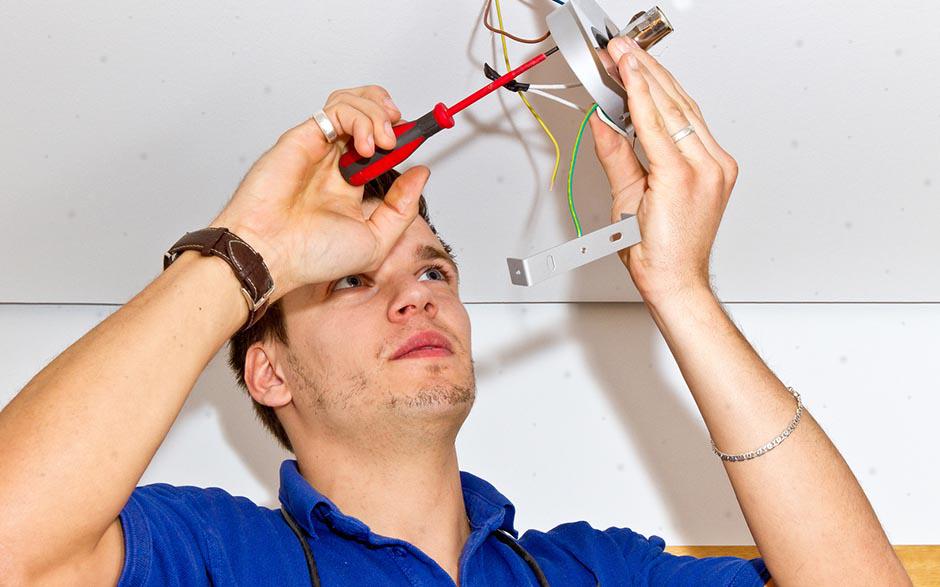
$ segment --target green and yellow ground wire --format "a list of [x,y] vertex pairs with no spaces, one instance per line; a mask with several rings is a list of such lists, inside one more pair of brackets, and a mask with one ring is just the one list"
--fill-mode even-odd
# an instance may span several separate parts
[[598,104],[594,103],[588,111],[582,121],[579,128],[574,146],[573,146],[567,181],[567,194],[570,213],[575,226],[576,232],[578,237],[582,237],[582,231],[573,200],[573,179],[575,166],[578,152],[586,126],[590,117],[598,108]]

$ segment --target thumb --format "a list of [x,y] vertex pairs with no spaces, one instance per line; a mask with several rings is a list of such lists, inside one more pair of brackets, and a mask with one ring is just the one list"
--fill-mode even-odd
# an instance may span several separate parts
[[383,258],[418,214],[420,195],[430,175],[429,168],[422,166],[416,166],[406,171],[394,181],[380,205],[373,211],[368,221],[370,227],[378,243]]
[[599,114],[595,113],[589,121],[594,139],[595,151],[609,181],[612,193],[617,193],[647,174],[638,159],[633,147],[628,140],[610,128],[600,119]]

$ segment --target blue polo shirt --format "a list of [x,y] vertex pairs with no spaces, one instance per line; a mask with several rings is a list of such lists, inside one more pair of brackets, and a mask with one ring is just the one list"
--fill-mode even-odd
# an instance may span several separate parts
[[[259,506],[246,498],[233,496],[221,489],[155,484],[136,488],[120,515],[125,539],[125,562],[119,586],[270,585],[306,587],[310,582],[302,547],[278,510]],[[664,540],[654,535],[647,538],[627,528],[595,529],[585,522],[565,523],[546,532],[529,530],[518,541],[534,556],[552,586],[667,585],[671,586],[714,585],[745,586],[763,585],[770,576],[762,560],[730,557],[697,558],[666,553]],[[295,460],[285,460],[280,467],[280,501],[306,534],[324,587],[359,585],[406,586],[454,585],[444,570],[418,548],[404,541],[374,534],[364,522],[344,514],[300,475]],[[489,483],[468,473],[461,472],[462,490],[472,531],[459,560],[461,586],[538,586],[532,571],[521,557],[492,534],[499,527],[518,537],[513,525],[515,506]]]

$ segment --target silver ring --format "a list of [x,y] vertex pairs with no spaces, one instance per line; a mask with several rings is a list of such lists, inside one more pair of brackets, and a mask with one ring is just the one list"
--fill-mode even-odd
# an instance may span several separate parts
[[327,142],[332,143],[336,140],[337,134],[333,124],[322,109],[314,113],[313,118],[323,133]]
[[696,132],[692,125],[689,125],[672,134],[671,137],[675,144],[684,138]]

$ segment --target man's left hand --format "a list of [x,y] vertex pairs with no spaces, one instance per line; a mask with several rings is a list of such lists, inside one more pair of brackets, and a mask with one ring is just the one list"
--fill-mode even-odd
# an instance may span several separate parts
[[[736,179],[738,169],[735,160],[717,143],[708,130],[698,106],[664,67],[631,40],[613,39],[607,49],[618,68],[628,95],[627,103],[638,139],[649,161],[648,171],[641,165],[630,142],[607,126],[594,114],[590,121],[597,154],[611,186],[613,222],[619,221],[622,213],[637,214],[642,242],[618,253],[644,300],[655,301],[703,288],[709,289],[709,257],[719,224]],[[695,132],[676,143],[670,136],[690,124]]]

